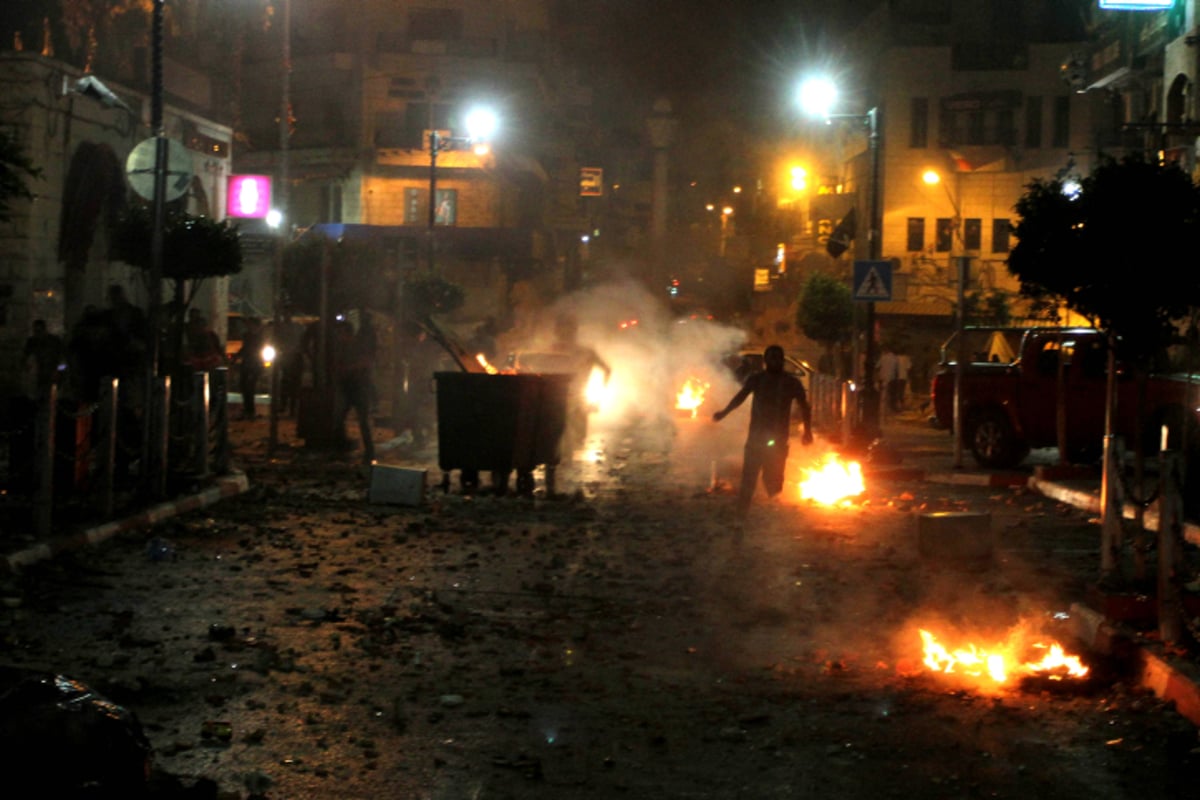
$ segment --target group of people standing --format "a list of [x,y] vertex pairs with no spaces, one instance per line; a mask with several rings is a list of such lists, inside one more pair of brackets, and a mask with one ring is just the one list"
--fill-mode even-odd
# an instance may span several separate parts
[[905,409],[907,401],[907,390],[912,364],[911,358],[907,354],[897,353],[889,349],[883,351],[876,366],[877,380],[886,410],[892,413],[900,413]]

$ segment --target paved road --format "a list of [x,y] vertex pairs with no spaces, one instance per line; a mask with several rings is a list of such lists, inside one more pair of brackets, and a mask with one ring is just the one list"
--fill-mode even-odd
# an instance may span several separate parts
[[[1098,532],[1090,515],[1020,487],[930,483],[900,468],[945,455],[926,431],[892,432],[900,462],[851,503],[827,508],[800,499],[795,484],[831,449],[821,437],[811,449],[794,444],[788,489],[778,502],[758,502],[741,528],[730,511],[744,417],[718,427],[704,420],[675,420],[607,433],[593,441],[595,452],[563,469],[560,500],[431,493],[421,507],[371,505],[353,452],[337,458],[289,447],[267,460],[260,428],[239,427],[238,450],[252,489],[235,498],[31,567],[5,586],[0,666],[8,682],[32,670],[58,671],[80,679],[138,714],[161,770],[186,782],[213,779],[227,797],[249,796],[252,789],[280,798],[594,798],[943,797],[1174,798],[1200,779],[1195,727],[1137,684],[1124,660],[1083,653],[1093,671],[1074,685],[1025,678],[1008,684],[933,674],[921,664],[921,627],[949,645],[992,646],[1030,634],[1070,641],[1066,613],[1096,576]],[[935,511],[985,515],[992,556],[981,564],[918,548],[918,518]],[[430,454],[384,449],[387,462],[437,472]]]

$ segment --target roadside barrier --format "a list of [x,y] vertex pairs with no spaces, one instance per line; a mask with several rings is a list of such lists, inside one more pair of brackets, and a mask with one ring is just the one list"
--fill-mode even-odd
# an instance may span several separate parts
[[[191,374],[191,392],[173,400],[170,378],[156,378],[152,409],[141,409],[144,393],[134,387],[123,387],[117,378],[102,378],[93,402],[60,398],[57,385],[48,386],[37,399],[10,398],[4,403],[5,418],[0,437],[0,512],[8,522],[27,519],[36,538],[49,537],[57,522],[103,521],[148,500],[159,500],[167,496],[169,483],[187,483],[188,487],[229,471],[230,453],[227,412],[227,368]],[[143,429],[150,432],[150,446],[142,448]],[[143,427],[144,413],[149,413],[149,424]]]

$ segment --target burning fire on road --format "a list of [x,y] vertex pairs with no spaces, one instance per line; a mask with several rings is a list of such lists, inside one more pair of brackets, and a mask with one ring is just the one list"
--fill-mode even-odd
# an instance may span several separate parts
[[801,499],[812,500],[823,505],[838,505],[864,493],[865,485],[861,465],[855,461],[843,462],[834,452],[825,456],[823,464],[819,468],[802,470],[803,476],[799,484]]
[[703,404],[707,390],[710,388],[710,384],[694,377],[689,377],[676,395],[676,410],[690,412],[691,418],[696,418],[699,407]]
[[951,647],[942,644],[935,634],[920,628],[924,666],[929,670],[944,676],[951,676],[985,690],[993,690],[1017,685],[1028,679],[1062,682],[1079,680],[1087,677],[1090,670],[1082,662],[1079,656],[1068,654],[1059,642],[1028,642],[1024,636],[1012,635],[1009,641],[985,648],[971,642]]
[[592,411],[603,411],[610,401],[610,391],[605,374],[600,368],[593,368],[590,373],[584,389],[584,397],[586,406]]

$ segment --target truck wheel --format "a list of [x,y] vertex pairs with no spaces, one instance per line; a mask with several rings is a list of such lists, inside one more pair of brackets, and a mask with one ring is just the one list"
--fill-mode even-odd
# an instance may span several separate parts
[[1023,449],[1017,441],[1013,430],[1007,418],[999,411],[983,411],[971,419],[966,430],[966,438],[975,459],[981,466],[992,468],[1002,468],[1015,466],[1023,456]]

